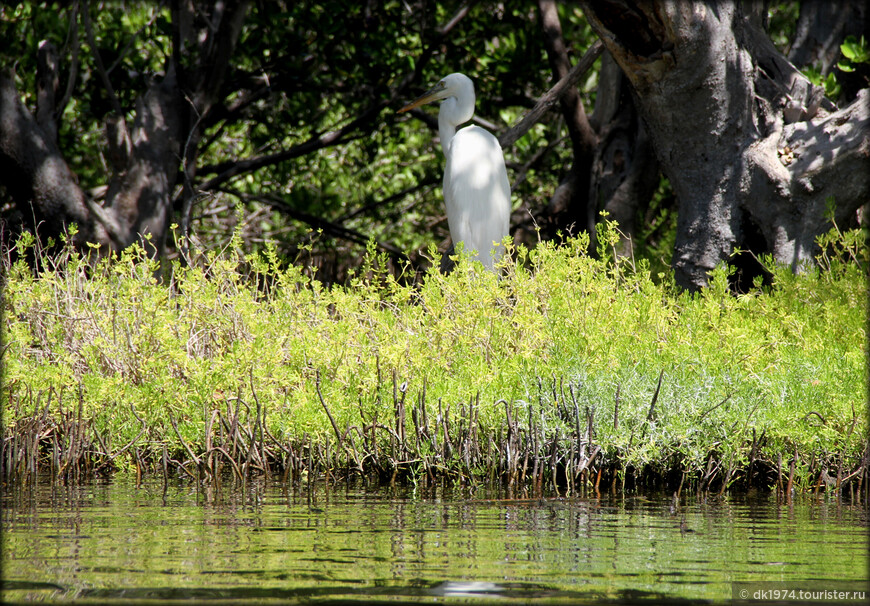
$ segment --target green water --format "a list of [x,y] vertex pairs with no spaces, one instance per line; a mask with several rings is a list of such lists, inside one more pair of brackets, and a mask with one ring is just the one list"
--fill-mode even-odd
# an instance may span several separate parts
[[675,602],[681,599],[728,602],[734,581],[832,584],[845,582],[864,589],[868,572],[868,511],[864,508],[808,496],[778,504],[774,495],[699,498],[687,495],[676,505],[664,495],[514,501],[480,491],[440,491],[432,493],[365,487],[287,491],[262,483],[216,493],[185,486],[148,485],[138,489],[122,478],[113,483],[73,487],[6,488],[2,498],[3,600],[85,601],[95,603],[223,601],[227,603],[343,603],[349,601],[395,603],[570,603],[641,600]]

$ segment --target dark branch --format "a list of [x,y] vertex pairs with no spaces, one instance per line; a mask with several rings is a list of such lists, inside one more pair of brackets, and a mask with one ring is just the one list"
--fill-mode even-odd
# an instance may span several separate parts
[[521,120],[502,135],[498,140],[503,147],[509,147],[527,132],[540,120],[541,116],[552,108],[568,90],[574,87],[582,76],[590,69],[603,50],[602,40],[596,40],[589,48],[577,64],[572,68],[568,74],[549,90],[541,96],[534,108],[525,114]]
[[94,58],[95,66],[105,89],[112,108],[116,112],[118,116],[124,116],[124,112],[116,95],[109,78],[98,49],[90,20],[89,9],[87,5],[83,7],[82,16],[88,42]]
[[363,132],[356,132],[364,125],[373,121],[387,103],[382,101],[369,108],[361,115],[343,127],[320,136],[315,135],[306,141],[289,149],[271,154],[230,163],[224,163],[202,168],[203,173],[218,174],[198,187],[202,191],[210,191],[218,189],[220,185],[241,174],[250,172],[288,160],[302,156],[324,148],[338,145],[363,136]]
[[[247,194],[231,188],[220,188],[219,191],[232,195],[246,202],[255,201],[267,205],[292,218],[316,229],[320,229],[327,235],[352,242],[359,245],[365,246],[370,239],[361,233],[325,219],[294,208],[288,204],[286,200],[275,194],[258,195],[254,194]],[[405,253],[390,243],[377,242],[377,248],[389,253],[395,257],[404,260],[408,258]]]
[[408,195],[426,187],[437,184],[441,179],[433,176],[420,181],[415,185],[404,189],[397,193],[384,198],[362,206],[340,217],[340,221],[344,222],[355,217],[366,214],[375,209],[392,203],[403,198]]
[[37,122],[48,138],[55,142],[57,141],[56,104],[56,97],[59,86],[58,65],[58,55],[54,46],[49,40],[42,40],[39,44],[37,56],[37,110],[36,114]]
[[441,37],[445,36],[467,15],[471,7],[474,3],[463,5],[445,25],[437,29],[437,34]]
[[78,33],[78,20],[79,2],[73,2],[70,20],[70,32],[68,37],[71,48],[71,58],[66,88],[62,99],[57,103],[56,110],[56,120],[59,121],[66,107],[69,103],[72,97],[78,72],[80,44]]

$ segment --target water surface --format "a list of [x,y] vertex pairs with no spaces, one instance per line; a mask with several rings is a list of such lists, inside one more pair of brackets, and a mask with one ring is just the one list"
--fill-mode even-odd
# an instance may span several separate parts
[[707,497],[686,496],[678,503],[664,495],[516,500],[481,491],[443,490],[425,493],[397,489],[354,487],[286,490],[263,482],[215,493],[187,485],[147,484],[139,489],[123,478],[113,482],[74,487],[52,486],[6,489],[2,503],[4,600],[78,601],[108,603],[223,600],[227,603],[333,603],[350,601],[396,603],[572,603],[635,600],[674,603],[681,599],[725,602],[731,598],[732,581],[831,582],[867,582],[867,511],[862,507],[810,496],[779,504],[774,495]]

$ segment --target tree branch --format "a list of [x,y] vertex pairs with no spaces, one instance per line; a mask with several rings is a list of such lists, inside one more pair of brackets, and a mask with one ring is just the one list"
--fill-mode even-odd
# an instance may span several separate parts
[[369,108],[362,114],[343,127],[320,136],[314,135],[306,141],[289,149],[274,153],[229,163],[224,163],[202,168],[201,172],[208,174],[218,174],[198,187],[202,191],[209,191],[218,189],[220,185],[239,175],[277,164],[284,161],[302,156],[327,147],[338,145],[354,138],[362,137],[364,133],[360,133],[353,137],[349,136],[361,126],[373,120],[388,103],[382,100]]
[[53,44],[47,40],[42,40],[39,44],[37,55],[37,109],[36,118],[39,125],[50,140],[57,142],[56,103],[56,97],[59,86],[58,65],[58,59],[57,52]]
[[509,147],[530,130],[533,125],[540,121],[541,116],[552,108],[568,90],[575,86],[579,80],[592,66],[603,50],[603,43],[597,39],[589,48],[577,64],[570,70],[566,76],[540,97],[535,107],[525,114],[523,118],[499,137],[499,141],[502,147]]
[[[247,194],[232,188],[221,188],[217,190],[232,195],[245,202],[256,201],[267,205],[296,220],[321,230],[328,235],[365,246],[370,238],[361,233],[325,219],[294,208],[288,204],[286,200],[275,194],[258,195],[254,194]],[[393,245],[385,242],[377,242],[377,248],[389,253],[395,257],[403,260],[408,258],[405,253]]]
[[220,89],[224,82],[227,71],[248,10],[249,2],[245,0],[231,2],[216,2],[202,50],[198,67],[201,77],[196,96],[197,105],[196,109],[201,115],[206,113],[218,97]]
[[70,31],[68,37],[71,47],[71,58],[67,82],[64,94],[61,100],[57,103],[56,110],[56,120],[60,121],[62,115],[66,107],[70,102],[74,90],[78,72],[79,62],[80,42],[78,32],[78,23],[79,1],[73,1],[70,22]]
[[[414,71],[407,74],[398,85],[391,90],[389,98],[376,102],[345,126],[321,135],[315,134],[304,142],[282,151],[254,158],[202,167],[199,174],[216,174],[216,176],[201,184],[198,190],[203,191],[211,191],[219,189],[221,185],[237,176],[309,154],[324,148],[335,146],[365,136],[371,132],[376,118],[384,108],[391,105],[402,96],[411,84],[419,79],[425,66],[435,50],[435,43],[424,48],[416,62]],[[435,30],[435,42],[442,40],[467,14],[473,2],[461,7],[445,25]]]
[[436,31],[439,37],[444,37],[467,15],[470,9],[477,2],[472,2],[472,3],[461,6],[450,20],[443,26],[437,29]]
[[111,105],[114,111],[120,116],[124,117],[124,112],[115,93],[99,52],[90,20],[89,12],[89,8],[86,4],[82,11],[82,17],[89,45],[93,54],[96,68],[105,89]]
[[867,201],[867,193],[870,189],[870,90],[864,88],[852,104],[822,119],[790,124],[753,144],[746,152],[746,165],[752,179],[747,179],[744,206],[759,226],[775,257],[781,262],[787,263],[795,270],[812,258],[816,250],[815,238],[831,226],[827,215],[826,200],[834,200],[834,218],[840,225],[847,224],[858,208]]
[[55,141],[50,139],[21,101],[11,73],[3,72],[0,76],[0,172],[3,184],[22,212],[22,216],[33,219],[32,228],[36,231],[41,224],[45,234],[53,236],[61,233],[69,223],[76,223],[79,227],[77,242],[93,242],[104,245],[109,244],[109,238],[99,224],[92,224],[86,203],[86,198],[62,156]]
[[[590,125],[576,86],[567,87],[560,100],[563,113],[572,143],[573,161],[568,173],[555,190],[548,206],[548,214],[557,223],[575,225],[594,236],[596,202],[589,199],[590,176],[592,165],[592,159],[597,143],[597,135]],[[539,0],[540,21],[544,36],[544,43],[554,76],[560,80],[570,73],[570,63],[563,36],[555,0]]]
[[339,220],[343,222],[367,213],[375,209],[392,203],[403,198],[408,195],[426,187],[440,183],[441,179],[438,177],[431,177],[418,182],[416,185],[406,188],[401,191],[387,197],[362,206],[341,216]]

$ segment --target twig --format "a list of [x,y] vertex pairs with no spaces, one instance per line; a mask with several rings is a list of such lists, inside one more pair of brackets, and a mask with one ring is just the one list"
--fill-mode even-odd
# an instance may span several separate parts
[[703,412],[698,418],[698,422],[702,420],[711,412],[726,403],[730,398],[732,394],[728,394],[722,401]]
[[225,458],[229,461],[233,468],[235,474],[239,481],[244,480],[243,475],[235,460],[220,446],[216,446],[211,448],[209,452],[205,455],[210,455],[212,451],[218,452],[224,455]]
[[98,467],[95,471],[98,471],[104,467],[131,447],[140,439],[147,429],[147,425],[143,419],[136,413],[135,409],[131,403],[130,407],[133,414],[140,423],[141,423],[142,427],[138,435],[116,453],[109,455],[109,460]]
[[319,368],[316,372],[316,390],[320,401],[329,419],[338,440],[339,448],[343,445],[342,436],[337,424],[323,398],[320,387],[320,375]]
[[[193,461],[199,466],[200,462],[199,458],[195,455],[180,434],[178,429],[177,424],[172,414],[171,409],[168,412],[171,424],[174,430],[182,445],[187,452],[192,461]],[[183,468],[183,464],[181,467]]]
[[[260,450],[259,454],[264,471],[268,474],[269,470],[268,462],[266,456],[264,430],[266,413],[260,402],[255,389],[253,373],[253,367],[249,367],[249,377],[252,393],[256,406],[256,423],[259,428],[259,444]],[[257,436],[252,436],[253,440]]]
[[437,28],[436,32],[441,37],[445,36],[466,16],[474,2],[470,3],[467,3],[460,7],[451,19],[444,26]]
[[653,421],[655,416],[655,405],[657,401],[660,391],[664,370],[662,370],[658,379],[657,386],[653,395],[647,417],[647,422]]
[[[320,216],[316,216],[292,207],[287,201],[274,194],[260,195],[244,193],[236,189],[222,186],[218,191],[230,194],[244,201],[257,201],[281,212],[294,219],[323,230],[326,234],[358,244],[363,245],[367,244],[369,237],[357,231],[347,228],[340,224],[329,221]],[[387,242],[377,242],[376,245],[381,249],[400,259],[406,258],[405,253],[395,246]]]
[[795,447],[794,455],[790,462],[788,482],[787,484],[786,493],[787,498],[790,502],[793,488],[794,476],[797,458],[797,447]]
[[387,105],[388,101],[380,101],[370,107],[359,116],[344,126],[330,132],[320,135],[316,134],[304,142],[282,151],[253,158],[205,167],[200,170],[201,174],[218,173],[199,187],[200,192],[214,190],[227,181],[239,175],[247,173],[288,160],[306,155],[324,148],[335,146],[363,137],[366,133],[356,131],[368,123],[373,123],[382,110]]
[[615,400],[614,417],[613,425],[614,433],[618,428],[618,416],[619,410],[620,396],[621,384],[618,384],[615,396]]
[[819,413],[815,411],[811,411],[805,415],[801,420],[806,421],[810,416],[814,415],[820,419],[823,425],[825,425],[826,421],[824,417]]

